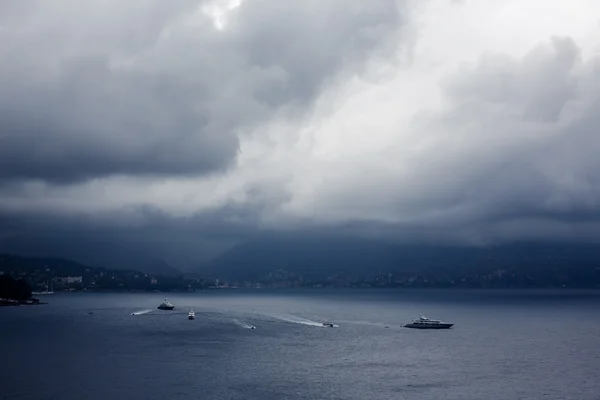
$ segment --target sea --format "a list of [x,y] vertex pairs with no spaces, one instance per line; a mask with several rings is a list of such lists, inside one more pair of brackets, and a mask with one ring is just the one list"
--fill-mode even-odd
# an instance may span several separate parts
[[[558,399],[599,400],[600,392],[600,291],[552,290],[419,290],[353,289],[213,290],[203,292],[166,294],[176,308],[172,311],[157,310],[165,293],[59,293],[42,297],[47,305],[0,308],[0,398],[13,400],[202,399],[361,399],[429,399],[460,400]],[[450,330],[416,330],[401,326],[422,315],[456,324]],[[196,320],[187,320],[190,307],[196,311]],[[322,327],[323,320],[335,323],[335,328]]]

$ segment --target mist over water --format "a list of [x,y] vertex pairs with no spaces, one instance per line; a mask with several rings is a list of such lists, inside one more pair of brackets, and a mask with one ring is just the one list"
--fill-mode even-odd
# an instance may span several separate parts
[[[600,340],[597,334],[600,325],[594,316],[600,305],[599,292],[579,291],[334,290],[282,291],[219,291],[189,294],[169,294],[169,299],[177,308],[173,311],[155,310],[163,297],[159,294],[55,294],[41,307],[0,308],[0,325],[11,329],[0,329],[0,351],[7,366],[1,377],[4,399],[199,399],[439,399],[597,399],[600,387],[596,374],[600,367]],[[400,327],[421,314],[456,324],[451,330],[423,331]],[[336,329],[313,329],[328,320],[340,326]],[[196,320],[186,319],[189,308],[196,310]]]

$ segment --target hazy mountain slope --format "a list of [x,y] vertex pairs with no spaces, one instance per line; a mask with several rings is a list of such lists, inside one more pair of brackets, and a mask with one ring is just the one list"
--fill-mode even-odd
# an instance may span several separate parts
[[123,269],[136,270],[146,273],[173,276],[179,275],[181,272],[161,259],[150,255],[143,249],[133,249],[108,242],[92,242],[85,240],[74,240],[67,242],[63,240],[51,240],[45,239],[37,242],[32,241],[25,245],[18,242],[12,243],[6,243],[0,248],[1,252],[16,254],[31,257],[44,257],[69,259],[87,265],[97,267],[104,267],[112,269]]
[[595,245],[522,244],[487,247],[415,246],[397,246],[374,241],[351,239],[332,239],[304,238],[297,240],[287,237],[271,238],[242,243],[200,267],[199,272],[205,276],[239,280],[259,278],[272,271],[283,269],[313,279],[321,279],[336,274],[352,276],[365,276],[382,272],[426,273],[434,275],[446,275],[456,277],[486,274],[499,269],[517,269],[534,275],[541,279],[542,275],[558,270],[581,269],[589,272],[600,266],[600,247]]

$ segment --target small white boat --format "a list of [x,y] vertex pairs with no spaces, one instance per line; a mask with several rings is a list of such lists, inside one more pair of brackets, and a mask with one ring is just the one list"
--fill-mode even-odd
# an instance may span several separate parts
[[195,319],[195,313],[193,309],[190,309],[189,313],[188,314],[188,319],[191,320]]
[[172,310],[176,307],[174,305],[167,300],[167,298],[164,299],[164,300],[157,308],[161,310]]
[[324,322],[321,324],[325,327],[330,327],[332,328],[336,326],[331,322]]

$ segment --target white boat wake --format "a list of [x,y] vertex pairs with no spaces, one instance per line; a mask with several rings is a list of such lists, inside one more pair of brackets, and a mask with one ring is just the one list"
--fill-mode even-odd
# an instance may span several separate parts
[[353,320],[340,320],[339,323],[358,325],[367,326],[380,327],[385,328],[389,328],[391,324],[386,324],[384,323],[367,321]]
[[300,324],[312,326],[323,327],[323,323],[291,315],[272,315],[273,317],[287,322]]
[[246,329],[256,329],[256,327],[255,326],[246,324],[241,322],[236,319],[232,320],[239,326]]
[[136,316],[139,315],[143,315],[148,313],[152,311],[151,309],[145,309],[147,310],[142,310],[133,312],[130,314]]

